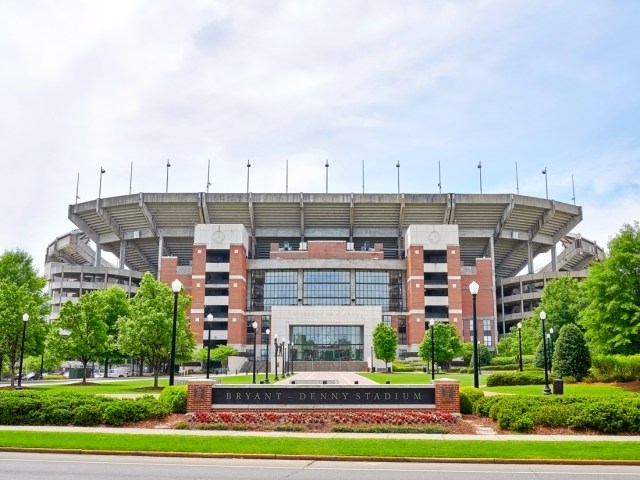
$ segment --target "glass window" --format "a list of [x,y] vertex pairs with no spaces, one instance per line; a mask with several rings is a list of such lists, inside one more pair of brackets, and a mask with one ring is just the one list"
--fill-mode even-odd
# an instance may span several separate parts
[[205,296],[229,296],[229,289],[227,288],[206,288],[205,291]]
[[444,250],[425,250],[423,253],[424,263],[447,263],[447,252]]
[[363,361],[364,357],[363,333],[364,329],[362,326],[313,325],[291,326],[293,342],[292,358],[296,361]]
[[398,317],[398,344],[401,345],[405,345],[407,344],[406,321],[406,316],[402,315]]
[[376,271],[360,270],[356,272],[356,305],[381,305],[385,310],[392,311],[399,311],[404,310],[402,271]]
[[426,285],[448,285],[448,278],[447,273],[433,272],[428,272],[424,274],[424,280]]
[[346,270],[306,270],[303,275],[303,305],[350,305],[350,272]]
[[383,315],[383,323],[388,326],[391,326],[392,324],[392,319],[391,315]]
[[230,255],[229,250],[219,250],[207,249],[206,254],[206,263],[229,263]]
[[228,286],[229,280],[229,272],[206,272],[205,279],[205,284],[227,284]]
[[430,297],[444,297],[448,296],[448,289],[446,288],[429,288],[425,289],[425,296]]
[[436,319],[448,319],[448,306],[429,305],[425,307],[425,316],[429,319],[433,318]]
[[296,305],[298,302],[298,280],[297,271],[293,270],[276,270],[270,271],[260,270],[256,270],[251,272],[251,293],[250,310],[268,310],[274,305]]
[[215,318],[228,318],[228,306],[226,305],[218,306],[210,305],[205,307],[204,312],[205,319],[210,314]]

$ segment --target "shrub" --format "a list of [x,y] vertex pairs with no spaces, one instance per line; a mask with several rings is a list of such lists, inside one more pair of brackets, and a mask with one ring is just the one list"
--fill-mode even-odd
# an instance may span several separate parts
[[468,387],[464,387],[460,389],[460,401],[461,413],[472,413],[474,403],[479,399],[484,397],[484,392],[479,389]]
[[588,374],[591,363],[591,356],[582,332],[578,326],[574,324],[566,324],[560,331],[559,337],[554,348],[553,361],[553,370],[559,377],[570,376],[575,377],[579,382]]
[[519,370],[519,364],[505,364],[501,365],[491,365],[484,367],[481,368],[482,371],[510,371]]
[[601,355],[592,358],[591,374],[595,380],[602,382],[626,382],[640,380],[640,355],[627,356],[617,355]]
[[186,413],[187,409],[187,386],[168,386],[163,389],[160,395],[159,399],[168,405],[173,413]]
[[506,365],[517,364],[517,357],[515,358],[511,356],[505,357],[507,356],[497,356],[492,358],[490,362],[490,366],[502,366]]
[[530,385],[544,384],[544,375],[533,372],[521,372],[509,373],[503,372],[505,373],[497,373],[487,376],[487,387],[503,386]]

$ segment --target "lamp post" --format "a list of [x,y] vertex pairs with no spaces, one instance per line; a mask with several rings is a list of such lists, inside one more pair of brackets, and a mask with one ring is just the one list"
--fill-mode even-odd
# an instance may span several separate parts
[[469,289],[472,296],[473,312],[473,317],[472,321],[473,323],[474,337],[473,341],[474,363],[474,388],[479,388],[479,372],[478,343],[476,303],[477,295],[479,291],[479,286],[477,282],[473,281],[469,286]]
[[286,337],[283,337],[282,340],[281,344],[282,364],[282,378],[286,378],[285,363],[286,365],[286,354],[285,349],[286,341]]
[[26,326],[29,319],[29,315],[25,313],[22,317],[23,323],[22,337],[21,346],[20,361],[19,366],[18,383],[16,389],[19,390],[23,387],[21,387],[22,374],[24,354],[24,350],[26,330]]
[[252,325],[254,332],[253,353],[253,384],[256,384],[256,340],[258,324],[255,320],[252,324]]
[[550,327],[549,332],[547,335],[547,337],[550,343],[549,344],[550,347],[549,352],[549,369],[551,373],[553,369],[553,337],[554,331],[553,327]]
[[429,320],[429,321],[431,337],[431,366],[432,380],[435,380],[435,343],[434,339],[435,333],[435,321],[436,320],[433,319]]
[[278,372],[278,334],[276,334],[278,333],[274,334],[274,380],[275,382],[279,381]]
[[522,323],[518,322],[517,326],[518,330],[519,346],[519,371],[521,372],[523,371],[522,350],[522,335],[521,331],[522,327]]
[[551,390],[549,386],[548,373],[547,351],[546,338],[546,331],[545,326],[546,312],[542,310],[539,315],[541,320],[542,328],[543,350],[544,364],[545,382],[545,386],[543,390],[543,394],[547,395],[551,394]]
[[[210,377],[210,362],[211,342],[211,338],[208,339],[207,357],[206,374],[206,378],[209,379]],[[213,316],[210,312],[207,316],[207,320],[210,324],[213,320]],[[209,338],[210,336],[211,331],[209,328],[208,333],[209,331]],[[211,325],[209,325],[210,329]]]
[[174,386],[175,361],[176,349],[177,320],[177,316],[178,296],[182,288],[181,282],[177,279],[172,282],[171,287],[174,294],[173,322],[170,361],[169,384],[170,386]]
[[270,330],[268,327],[265,332],[267,336],[266,347],[267,348],[266,355],[266,360],[267,358],[266,365],[266,370],[265,383],[267,384],[271,383],[269,381],[269,355],[270,335]]
[[293,350],[293,345],[290,340],[289,342],[288,340],[288,361],[289,359],[288,366],[289,366],[288,371],[290,376],[293,375],[293,360],[292,356]]

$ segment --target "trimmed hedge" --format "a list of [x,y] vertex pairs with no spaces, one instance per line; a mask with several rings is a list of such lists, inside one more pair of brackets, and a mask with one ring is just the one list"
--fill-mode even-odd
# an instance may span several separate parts
[[148,396],[137,399],[118,399],[100,396],[66,392],[8,391],[0,391],[0,425],[66,425],[89,426],[101,425],[118,426],[128,422],[159,418],[163,418],[171,412],[169,406],[153,397]]
[[479,399],[484,398],[484,393],[482,390],[470,387],[464,387],[460,389],[460,403],[461,413],[466,414],[473,413],[473,406],[475,402]]
[[[517,356],[497,356],[493,357],[490,363],[490,366],[519,365],[518,358]],[[523,355],[523,365],[533,365],[534,361],[534,355]]]
[[640,355],[627,356],[615,355],[602,355],[592,357],[591,375],[596,381],[603,382],[626,382],[640,380]]
[[160,401],[161,401],[168,405],[173,413],[187,413],[187,386],[173,386],[168,386],[163,389],[159,397]]
[[525,396],[501,396],[487,397],[477,400],[474,404],[474,413],[478,415],[488,417],[497,422],[498,426],[503,429],[521,432],[529,432],[536,426],[569,428],[579,430],[589,429],[609,434],[624,433],[640,433],[640,394],[631,394],[627,396],[615,397],[545,396],[541,397]]
[[544,376],[545,375],[533,372],[521,372],[509,373],[503,372],[505,373],[497,373],[489,375],[486,382],[487,387],[504,386],[527,385],[533,385],[544,384]]

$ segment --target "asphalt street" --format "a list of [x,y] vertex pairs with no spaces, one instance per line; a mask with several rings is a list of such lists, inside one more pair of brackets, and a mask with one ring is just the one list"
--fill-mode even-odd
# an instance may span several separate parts
[[83,480],[124,479],[151,480],[176,479],[279,480],[283,479],[306,480],[385,480],[400,478],[404,480],[468,480],[532,479],[561,480],[591,478],[595,477],[599,480],[620,479],[640,479],[640,466],[514,465],[401,463],[336,462],[332,461],[220,459],[176,458],[123,456],[98,456],[92,455],[16,453],[0,452],[0,480],[26,479],[33,480]]

